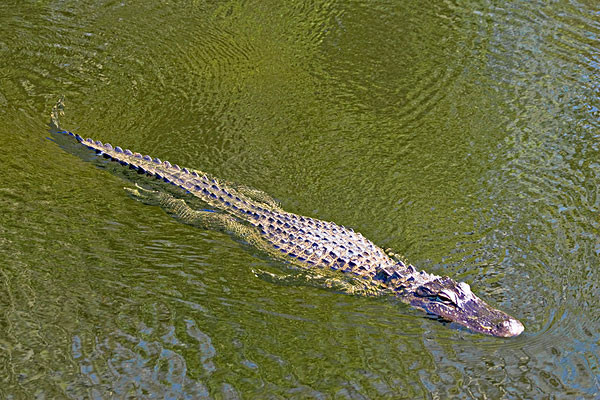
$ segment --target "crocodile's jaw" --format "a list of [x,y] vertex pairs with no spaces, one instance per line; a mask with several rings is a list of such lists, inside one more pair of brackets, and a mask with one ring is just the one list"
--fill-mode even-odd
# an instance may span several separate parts
[[469,285],[463,282],[458,283],[447,277],[441,277],[415,288],[411,292],[409,302],[412,306],[419,308],[430,314],[436,315],[442,319],[461,325],[474,332],[480,333],[497,337],[516,337],[524,331],[524,327],[521,322],[504,312],[493,308],[471,292]]

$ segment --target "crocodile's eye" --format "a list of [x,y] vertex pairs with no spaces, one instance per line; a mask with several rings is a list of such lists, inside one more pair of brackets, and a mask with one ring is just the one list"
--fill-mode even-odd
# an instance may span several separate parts
[[452,294],[443,292],[439,292],[436,297],[436,300],[445,304],[455,306],[457,305],[455,298]]

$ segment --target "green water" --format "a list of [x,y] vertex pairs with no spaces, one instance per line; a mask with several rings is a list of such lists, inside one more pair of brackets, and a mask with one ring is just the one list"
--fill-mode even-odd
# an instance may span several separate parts
[[[469,399],[599,398],[600,386],[600,9],[595,1],[511,2],[327,1],[3,1],[0,6],[0,399],[121,398]],[[384,248],[391,247],[421,269],[469,282],[479,296],[523,321],[526,331],[512,340],[483,337],[433,321],[394,300],[354,297],[314,286],[276,284],[256,277],[255,271],[286,272],[284,266],[222,234],[179,224],[158,208],[146,206],[129,198],[123,188],[134,184],[116,169],[102,169],[64,150],[48,137],[49,111],[60,95],[66,95],[66,129],[264,190],[278,199],[286,210],[350,226]]]

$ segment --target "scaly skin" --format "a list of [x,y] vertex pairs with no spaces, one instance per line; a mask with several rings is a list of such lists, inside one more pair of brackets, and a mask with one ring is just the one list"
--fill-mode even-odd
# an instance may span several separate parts
[[141,189],[128,189],[132,196],[139,198],[147,203],[159,205],[183,221],[206,228],[226,230],[261,250],[277,258],[284,259],[297,266],[316,271],[325,276],[345,275],[351,283],[343,290],[370,295],[392,294],[405,303],[446,320],[457,323],[475,332],[501,337],[518,336],[524,329],[520,322],[507,314],[490,306],[473,294],[468,284],[417,270],[397,259],[392,259],[381,249],[357,232],[334,223],[298,215],[284,211],[266,194],[256,190],[219,181],[200,171],[189,170],[159,159],[146,156],[76,135],[70,132],[60,130],[58,121],[64,107],[62,98],[52,110],[51,125],[55,132],[73,136],[79,143],[111,160],[138,171],[176,185],[200,199],[218,212],[197,211],[192,209],[182,200],[165,193]]

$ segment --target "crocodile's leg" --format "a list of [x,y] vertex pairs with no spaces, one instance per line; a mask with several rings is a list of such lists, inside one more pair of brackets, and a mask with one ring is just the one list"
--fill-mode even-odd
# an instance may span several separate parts
[[[284,212],[279,203],[272,197],[268,194],[260,190],[238,183],[220,180],[221,183],[228,187],[232,188],[241,194],[248,197],[253,200],[262,203],[270,208],[274,211]],[[217,179],[211,175],[199,170],[194,170],[197,174],[206,176],[210,179]]]
[[354,282],[345,280],[338,277],[329,277],[314,273],[307,270],[299,271],[298,273],[286,274],[281,275],[261,270],[253,270],[254,275],[261,279],[271,283],[293,286],[302,285],[331,289],[350,294],[359,294],[368,295],[364,288],[357,284],[359,281]]
[[136,188],[124,188],[132,197],[146,204],[159,206],[182,222],[188,224],[197,226],[206,229],[229,231],[242,237],[250,233],[254,233],[255,230],[248,226],[241,223],[233,217],[229,215],[210,211],[201,211],[193,209],[183,200],[161,191],[148,190],[136,185]]
[[385,248],[385,253],[391,258],[395,261],[398,262],[402,263],[404,265],[408,265],[408,260],[407,262],[406,258],[399,254],[394,252],[393,251],[391,248],[387,248],[386,250]]
[[145,189],[136,184],[136,188],[125,188],[132,197],[146,204],[160,206],[168,213],[184,223],[196,226],[201,228],[227,232],[231,234],[238,239],[243,241],[259,249],[277,256],[279,255],[273,252],[271,246],[261,238],[257,229],[241,222],[232,216],[227,214],[210,211],[198,210],[194,210],[183,200],[162,191],[157,191]]
[[276,200],[266,193],[260,190],[249,187],[244,185],[236,184],[230,184],[235,190],[244,195],[256,201],[258,201],[267,205],[273,210],[276,211],[283,212],[280,204]]

